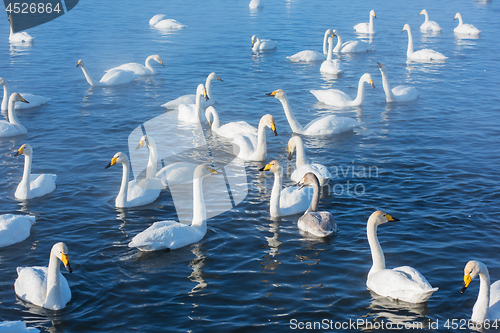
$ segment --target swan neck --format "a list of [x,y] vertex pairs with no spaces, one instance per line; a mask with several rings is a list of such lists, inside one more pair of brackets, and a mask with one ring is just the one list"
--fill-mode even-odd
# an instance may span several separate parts
[[56,308],[58,309],[62,302],[62,294],[60,276],[60,267],[59,260],[56,255],[51,253],[48,267],[47,278],[47,291],[46,298],[43,306],[52,309]]
[[382,70],[381,70],[383,86],[386,96],[386,101],[389,102],[393,101],[394,99],[394,95],[392,92],[388,79],[386,71]]
[[328,30],[327,30],[324,35],[323,46],[323,54],[327,55],[328,54],[327,47],[327,43],[329,35]]
[[255,152],[257,160],[264,160],[266,156],[267,152],[267,147],[266,132],[266,127],[265,123],[261,120],[259,124],[256,150]]
[[206,80],[205,85],[206,90],[208,98],[211,99],[213,98],[211,94],[211,84],[213,79],[212,75],[209,75]]
[[488,311],[490,300],[490,277],[486,266],[482,266],[479,276],[480,278],[480,286],[477,300],[473,308],[473,313],[471,319],[476,322],[482,322],[486,319],[488,319]]
[[211,114],[213,119],[212,120],[212,127],[211,125],[212,130],[217,131],[220,127],[220,123],[218,113],[214,110],[216,109],[211,109],[209,112],[209,114]]
[[154,67],[153,69],[152,62],[154,61],[153,56],[149,56],[146,60],[145,62],[145,66],[150,72],[154,74],[155,72]]
[[191,226],[196,227],[201,227],[206,229],[206,210],[204,200],[202,184],[202,177],[198,177],[193,179],[193,218]]
[[457,16],[459,21],[459,25],[462,25],[463,24],[463,20],[462,17],[460,13],[459,12]]
[[9,89],[7,83],[5,83],[3,87],[4,92],[2,101],[1,106],[1,110],[6,110],[8,109],[8,105],[9,95],[10,97]]
[[354,101],[354,105],[361,105],[364,99],[364,82],[365,82],[364,78],[361,78],[358,84],[358,90],[356,99]]
[[367,236],[371,252],[372,258],[373,263],[368,275],[369,276],[374,273],[378,271],[382,270],[386,268],[385,263],[385,258],[377,236],[377,225],[376,221],[370,218],[367,224]]
[[282,176],[283,170],[281,166],[280,167],[278,171],[274,173],[274,182],[271,194],[270,203],[270,215],[273,216],[279,216],[280,214],[280,199],[282,184]]
[[20,194],[21,195],[25,194],[27,199],[31,198],[30,186],[31,182],[32,157],[31,155],[25,155],[25,159],[24,168],[22,179],[18,186],[16,190],[16,195]]
[[374,19],[373,15],[370,14],[369,27],[369,32],[371,32],[372,34],[374,27]]
[[297,120],[291,110],[288,100],[286,96],[283,96],[283,97],[279,99],[283,106],[285,114],[291,128],[294,133],[302,134],[304,132],[304,128],[302,126]]
[[317,212],[318,211],[319,201],[319,181],[315,180],[311,185],[313,188],[313,194],[311,202],[309,207],[305,213],[313,212]]
[[126,163],[122,163],[123,167],[122,180],[120,189],[115,201],[117,207],[126,207],[127,205],[127,198],[129,183],[129,179],[128,181],[130,169],[128,160]]
[[96,86],[100,84],[99,83],[93,79],[93,78],[88,71],[85,65],[84,66],[80,66],[88,83],[92,86]]
[[306,160],[305,149],[302,141],[300,139],[300,143],[296,144],[296,168],[298,168],[306,164],[307,158]]
[[340,35],[336,34],[337,38],[337,40],[338,40],[336,45],[334,49],[333,48],[333,52],[338,53],[342,52],[341,51],[342,45],[342,39]]
[[328,43],[328,48],[327,61],[329,60],[331,61],[333,57],[333,39],[331,43]]
[[146,178],[148,179],[152,179],[156,177],[157,156],[157,148],[155,143],[153,139],[148,137],[148,143],[149,141],[148,147],[149,151],[148,162],[146,172]]
[[255,42],[253,47],[253,51],[259,51],[260,46],[261,42],[260,38],[256,37]]
[[197,90],[196,96],[196,100],[195,109],[196,115],[199,120],[200,124],[202,122],[201,111],[201,103],[202,95]]
[[16,101],[13,99],[9,98],[8,107],[8,119],[11,124],[17,125],[21,125],[17,117],[17,115],[15,109],[15,105]]
[[414,52],[413,43],[413,39],[412,34],[410,28],[407,29],[408,37],[408,42],[407,57],[411,56]]
[[429,20],[429,16],[427,12],[424,12],[425,19],[424,23],[427,23]]

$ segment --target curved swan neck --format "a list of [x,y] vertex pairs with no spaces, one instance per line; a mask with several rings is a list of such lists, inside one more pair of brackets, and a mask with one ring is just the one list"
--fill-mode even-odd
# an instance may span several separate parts
[[285,114],[291,128],[294,133],[302,134],[304,132],[304,128],[302,126],[297,120],[292,112],[287,99],[286,95],[283,96],[283,97],[279,99],[283,106]]
[[154,60],[154,55],[151,55],[150,57],[149,55],[145,61],[145,66],[150,72],[154,74],[156,72],[154,68],[152,67],[152,63]]
[[319,181],[314,176],[314,180],[312,184],[310,184],[313,188],[313,194],[311,202],[309,207],[305,213],[313,212],[317,212],[318,211],[319,201]]
[[24,154],[25,158],[24,169],[22,179],[18,186],[16,190],[16,194],[21,193],[25,193],[27,199],[31,198],[30,186],[31,180],[32,159],[32,155],[30,155]]
[[[217,131],[220,127],[220,123],[218,114],[215,109],[211,108],[208,113],[212,115],[212,124],[211,129],[215,131]],[[208,117],[207,118],[208,120]]]
[[266,134],[265,129],[266,131],[266,126],[263,120],[261,119],[259,123],[258,131],[257,144],[255,152],[255,157],[259,159],[260,160],[264,160],[266,156],[267,150],[267,145]]
[[1,110],[7,110],[8,108],[8,104],[9,96],[10,96],[8,84],[5,82],[3,86],[4,93],[1,105]]
[[206,210],[204,200],[202,182],[202,177],[195,177],[193,180],[193,218],[191,226],[196,227],[206,228]]
[[128,159],[127,161],[122,163],[123,167],[122,180],[120,189],[115,201],[117,207],[126,207],[127,205],[127,198],[129,183],[129,179],[128,181],[130,169]]
[[424,13],[425,19],[424,23],[428,22],[429,20],[429,16],[427,12],[425,11]]
[[306,164],[307,158],[306,160],[305,149],[302,141],[300,138],[296,140],[296,168],[298,168]]
[[324,35],[323,46],[323,54],[327,55],[328,54],[327,45],[329,33],[329,31],[327,30]]
[[85,65],[81,66],[83,65],[80,66],[88,83],[92,86],[96,86],[99,85],[99,82],[95,81],[88,71]]
[[370,218],[367,224],[367,236],[371,252],[373,264],[368,274],[368,276],[378,271],[382,270],[386,268],[385,263],[385,258],[381,247],[377,237],[377,229],[378,225],[376,219]]
[[148,179],[152,179],[156,177],[157,155],[157,148],[155,142],[152,138],[148,136],[148,150],[149,148],[148,162],[146,172],[146,178]]
[[206,93],[207,91],[207,96],[211,99],[213,98],[211,94],[211,84],[214,79],[214,75],[212,74],[210,74],[207,78],[205,83]]
[[258,36],[257,38],[256,36],[255,41],[253,48],[253,51],[259,51],[260,46],[261,42],[260,38]]
[[333,52],[338,53],[342,52],[341,51],[342,45],[342,39],[340,35],[338,34],[336,34],[338,41],[334,49],[333,48]]
[[44,303],[44,307],[51,308],[58,307],[62,302],[63,304],[60,276],[60,267],[59,260],[56,255],[51,252],[48,268],[47,277],[47,291],[46,298]]
[[280,199],[282,184],[282,178],[283,170],[281,166],[280,166],[278,171],[274,173],[274,182],[271,194],[270,203],[270,215],[273,216],[279,216],[280,208]]
[[359,82],[358,85],[358,90],[356,99],[354,100],[354,104],[357,105],[363,104],[362,103],[364,99],[364,83],[365,81],[363,77],[362,77]]
[[332,40],[328,39],[328,46],[327,61],[330,60],[331,62],[333,55],[333,37]]
[[16,114],[15,107],[16,100],[13,98],[9,98],[8,107],[8,119],[11,124],[18,125],[22,126],[18,119]]
[[407,31],[408,35],[408,42],[407,55],[408,57],[412,55],[414,52],[413,43],[413,39],[411,31],[412,30],[408,27]]
[[485,265],[481,264],[479,276],[480,278],[480,286],[477,300],[473,308],[473,311],[471,319],[476,322],[482,322],[486,319],[488,319],[488,311],[490,300],[490,278],[488,270]]
[[386,101],[389,102],[394,101],[394,94],[393,94],[389,83],[387,74],[386,70],[381,68],[380,70],[381,70],[383,84],[383,88],[385,92],[386,96]]
[[195,111],[200,123],[202,122],[201,111],[201,103],[202,95],[197,90],[196,97]]
[[462,25],[463,24],[463,20],[461,14],[460,13],[456,13],[458,14],[456,15],[459,21],[459,25]]

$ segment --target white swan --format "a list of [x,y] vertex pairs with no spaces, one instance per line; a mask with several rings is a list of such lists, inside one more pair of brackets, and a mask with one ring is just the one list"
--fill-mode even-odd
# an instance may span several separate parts
[[387,68],[382,64],[377,62],[377,63],[382,75],[383,86],[386,96],[386,102],[405,102],[412,101],[418,98],[418,92],[416,88],[407,86],[400,85],[395,87],[391,90],[390,83],[389,85],[387,74]]
[[298,183],[300,189],[306,186],[311,186],[313,189],[313,194],[310,205],[303,215],[299,219],[297,224],[299,229],[318,237],[326,237],[336,232],[337,226],[333,215],[327,211],[318,211],[319,199],[319,189],[320,187],[318,179],[314,173],[310,172],[304,175]]
[[28,144],[23,144],[18,150],[14,156],[24,155],[25,157],[24,169],[22,179],[15,192],[15,197],[20,200],[25,200],[43,196],[54,191],[56,187],[55,181],[56,183],[57,174],[31,174],[32,160],[32,156],[33,152],[32,147]]
[[493,321],[500,320],[500,280],[497,281],[490,285],[490,277],[486,265],[479,261],[471,260],[466,265],[464,269],[464,284],[461,293],[464,293],[471,281],[479,275],[480,281],[480,286],[477,300],[473,308],[471,320],[477,323],[481,323],[487,320]]
[[236,135],[246,133],[257,135],[258,133],[258,129],[244,121],[232,122],[220,126],[218,113],[213,106],[209,106],[206,110],[205,113],[207,120],[212,131],[216,133],[217,135],[228,138],[234,138]]
[[364,42],[358,41],[348,41],[343,43],[342,37],[340,35],[337,31],[338,30],[333,30],[333,35],[337,36],[338,40],[337,44],[333,50],[334,53],[355,53],[371,51],[373,50],[373,47],[369,44]]
[[60,273],[60,259],[70,274],[72,271],[68,256],[69,251],[67,247],[64,243],[60,242],[55,244],[51,249],[49,263],[48,267],[32,266],[34,267],[17,267],[18,278],[14,281],[15,292],[18,297],[25,301],[41,307],[53,310],[59,310],[64,308],[71,299],[71,291],[65,277]]
[[319,90],[311,90],[310,92],[320,101],[326,104],[339,107],[356,106],[361,106],[364,100],[364,82],[369,83],[374,89],[375,86],[371,77],[370,73],[366,73],[361,76],[358,85],[358,90],[356,98],[353,100],[350,96],[343,92],[337,89]]
[[12,93],[9,98],[8,105],[8,121],[0,120],[0,137],[8,137],[15,136],[27,133],[27,129],[20,123],[17,117],[15,110],[15,103],[18,102],[30,103],[24,99],[19,93]]
[[331,176],[330,172],[328,170],[325,166],[321,164],[315,163],[308,164],[306,158],[304,146],[303,142],[300,136],[294,136],[288,140],[288,160],[291,160],[295,151],[296,151],[296,168],[293,172],[290,178],[297,183],[303,178],[306,173],[311,172],[315,174],[321,186],[323,186],[327,184]]
[[261,119],[259,123],[257,135],[249,133],[244,133],[236,135],[233,140],[233,144],[238,147],[234,147],[233,150],[238,152],[237,157],[247,161],[262,161],[266,158],[267,152],[267,145],[265,129],[268,127],[272,130],[275,136],[279,135],[277,134],[274,118],[271,114],[266,114]]
[[320,68],[320,72],[328,74],[332,74],[336,75],[341,73],[343,71],[343,67],[339,60],[337,59],[332,59],[333,55],[333,37],[329,37],[328,40],[328,45],[329,45],[327,58],[322,64]]
[[178,119],[184,122],[191,123],[200,123],[206,121],[205,114],[201,110],[201,105],[202,99],[201,101],[202,95],[207,102],[209,99],[207,92],[203,84],[198,84],[196,92],[196,104],[180,104],[178,108]]
[[130,166],[128,156],[120,151],[114,155],[109,164],[105,167],[106,169],[118,163],[123,164],[123,170],[121,186],[118,194],[115,200],[115,206],[119,208],[126,208],[140,206],[154,202],[159,197],[161,190],[158,188],[150,188],[147,182],[144,184],[138,183],[134,180],[129,181]]
[[263,8],[264,6],[264,5],[262,0],[251,0],[249,4],[249,8],[252,9]]
[[274,173],[274,182],[271,194],[270,203],[270,213],[271,217],[285,216],[297,214],[306,211],[310,204],[312,196],[312,189],[308,188],[300,189],[296,186],[287,187],[282,190],[282,182],[283,170],[278,161],[273,160],[258,171],[270,171]]
[[140,76],[145,75],[151,75],[156,74],[156,71],[152,65],[153,61],[156,61],[164,67],[163,61],[159,55],[155,54],[156,55],[151,55],[147,57],[145,61],[145,65],[137,63],[127,63],[111,69],[105,71],[107,72],[109,71],[118,70],[131,71]]
[[[209,74],[206,80],[205,86],[208,98],[208,101],[202,100],[201,107],[205,108],[215,103],[215,99],[212,93],[211,86],[212,81],[215,80],[223,81],[216,73],[212,72],[213,73]],[[196,104],[196,94],[189,94],[181,96],[174,100],[165,103],[160,106],[170,108],[175,108],[182,104]]]
[[21,333],[25,332],[32,333],[40,332],[39,329],[32,327],[27,327],[25,322],[20,321],[2,321],[4,322],[0,322],[0,333]]
[[336,134],[351,130],[360,124],[357,121],[353,119],[345,117],[341,117],[334,115],[329,115],[321,117],[310,122],[304,127],[299,123],[292,112],[291,108],[290,108],[286,94],[281,88],[266,95],[267,96],[273,96],[279,100],[282,104],[286,117],[293,132],[298,134],[316,136],[320,136]]
[[205,175],[218,173],[216,171],[203,165],[199,165],[195,170],[193,176],[193,219],[191,225],[187,225],[176,221],[162,221],[156,222],[148,228],[135,236],[128,245],[130,247],[135,247],[142,251],[154,251],[164,249],[168,249],[172,250],[180,248],[199,241],[205,236],[207,230],[206,215],[206,211],[203,194],[202,184],[202,180]]
[[272,40],[266,39],[261,39],[255,35],[253,35],[251,39],[252,43],[252,50],[255,52],[263,51],[272,50],[276,49],[277,45],[277,42]]
[[[51,99],[46,97],[37,95],[22,93],[23,98],[29,100],[29,103],[15,103],[15,109],[26,109],[36,107],[46,103]],[[4,85],[3,86],[4,93],[1,105],[1,110],[8,110],[8,102],[10,95],[9,89],[7,81],[0,77],[0,85]]]
[[443,29],[439,26],[439,24],[434,21],[431,21],[430,22],[428,13],[424,8],[420,13],[419,15],[425,14],[425,20],[420,27],[420,31],[424,33],[427,32],[439,32]]
[[462,15],[460,13],[456,13],[454,19],[458,18],[459,22],[459,24],[455,29],[454,27],[454,32],[458,34],[476,35],[480,35],[481,31],[472,25],[463,23]]
[[374,20],[372,19],[376,18],[376,16],[374,10],[371,10],[370,13],[369,23],[360,23],[354,26],[355,31],[358,33],[370,34],[374,34],[376,32],[374,28]]
[[92,86],[106,86],[119,85],[129,83],[139,76],[139,75],[132,71],[117,69],[108,70],[104,76],[98,81],[94,80],[90,74],[87,69],[84,61],[80,59],[78,62],[76,67],[80,67],[82,70],[88,83]]
[[441,53],[430,49],[425,49],[414,51],[413,44],[413,39],[411,31],[409,24],[405,24],[402,31],[408,31],[408,41],[407,58],[414,61],[426,62],[437,61],[444,61],[448,58]]
[[8,246],[22,241],[28,238],[30,234],[31,227],[35,222],[35,216],[7,214],[2,214],[4,215],[0,215],[0,248]]
[[391,269],[386,269],[384,255],[377,237],[377,227],[381,224],[391,221],[400,221],[381,211],[375,211],[369,218],[367,224],[367,236],[371,251],[373,264],[368,274],[367,281],[367,287],[379,295],[411,303],[419,303],[426,302],[438,288],[433,288],[421,273],[409,266],[403,266]]
[[21,45],[32,45],[34,42],[35,37],[33,37],[26,32],[25,31],[14,33],[12,29],[12,22],[11,20],[12,18],[9,14],[9,20],[11,25],[10,28],[9,42],[14,44]]
[[187,27],[187,26],[173,19],[165,19],[166,15],[162,14],[156,14],[150,19],[149,24],[152,27],[162,30],[178,30]]
[[330,28],[325,31],[323,42],[323,53],[315,51],[309,50],[304,50],[297,53],[291,56],[287,57],[290,61],[295,62],[303,62],[324,61],[328,53],[327,46],[328,37],[334,33]]

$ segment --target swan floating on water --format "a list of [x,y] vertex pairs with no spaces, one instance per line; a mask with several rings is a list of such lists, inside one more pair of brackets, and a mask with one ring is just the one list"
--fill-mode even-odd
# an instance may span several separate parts
[[165,67],[161,58],[159,55],[155,54],[156,55],[151,55],[147,57],[145,61],[145,65],[137,63],[127,63],[111,69],[105,72],[117,70],[131,71],[140,76],[145,75],[151,75],[156,74],[156,71],[152,65],[153,61],[155,61]]
[[[216,73],[212,72],[213,73],[209,74],[206,80],[205,86],[207,94],[208,100],[201,100],[201,107],[205,109],[207,107],[215,104],[215,99],[212,93],[211,86],[211,81],[216,80],[223,82],[223,81]],[[170,108],[175,108],[182,104],[196,104],[196,94],[189,94],[181,96],[174,100],[165,103],[160,106]]]
[[382,64],[377,62],[379,68],[382,74],[383,88],[386,94],[386,102],[405,102],[412,101],[418,98],[418,92],[416,88],[407,86],[400,85],[395,87],[391,90],[390,83],[389,85],[387,74],[387,68]]
[[232,122],[225,124],[221,126],[219,122],[219,117],[217,112],[213,106],[209,106],[206,110],[205,113],[207,120],[212,131],[218,135],[227,138],[234,138],[236,135],[248,133],[254,135],[258,135],[258,129],[244,121]]
[[263,0],[251,0],[249,4],[249,8],[251,9],[255,9],[262,8],[264,7]]
[[356,98],[352,99],[349,95],[337,89],[319,90],[311,90],[310,92],[320,101],[326,104],[339,107],[357,106],[361,106],[364,100],[364,82],[369,83],[374,89],[375,86],[371,77],[370,73],[366,73],[361,76],[358,85],[358,92]]
[[67,247],[64,243],[60,242],[54,245],[51,250],[49,263],[48,267],[32,266],[34,267],[17,267],[18,278],[14,281],[15,292],[18,297],[25,301],[44,308],[54,310],[59,310],[65,308],[67,304],[71,299],[71,291],[65,277],[60,273],[60,259],[70,274],[72,271],[68,256],[69,251]]
[[252,43],[252,50],[255,52],[263,51],[272,50],[276,49],[277,45],[277,42],[272,40],[266,39],[261,39],[255,35],[253,35],[251,39]]
[[207,92],[203,84],[198,84],[196,92],[196,104],[180,104],[178,108],[179,113],[178,114],[178,120],[189,123],[201,123],[206,121],[205,113],[201,112],[202,95],[207,102],[209,99]]
[[334,37],[335,36],[337,36],[338,40],[337,44],[333,50],[334,53],[357,53],[371,51],[373,50],[373,46],[367,43],[359,41],[348,41],[343,43],[342,37],[340,35],[337,31],[338,30],[333,30]]
[[129,83],[138,77],[139,75],[132,71],[127,70],[115,69],[108,70],[104,76],[98,81],[94,80],[90,74],[87,69],[84,61],[80,59],[78,62],[76,67],[80,67],[82,70],[88,83],[92,86],[108,86],[125,84]]
[[328,53],[327,46],[328,37],[331,36],[333,37],[333,32],[330,28],[325,31],[323,42],[323,53],[315,51],[309,50],[304,50],[297,53],[291,56],[287,57],[290,61],[295,62],[306,62],[321,61],[325,61],[326,57]]
[[425,8],[420,13],[419,15],[425,15],[425,20],[420,27],[420,31],[424,33],[427,32],[439,32],[443,29],[439,26],[439,24],[434,21],[431,21],[430,22],[428,13]]
[[371,10],[370,13],[369,23],[360,23],[354,26],[355,31],[358,33],[370,34],[374,34],[376,32],[374,28],[374,20],[372,19],[376,18],[376,16],[374,10]]
[[458,34],[474,35],[478,35],[482,32],[474,26],[470,24],[467,24],[463,23],[462,15],[460,13],[456,13],[454,19],[458,18],[459,22],[459,24],[455,29],[454,27],[454,32]]
[[0,120],[0,137],[8,137],[20,135],[27,133],[27,129],[20,123],[17,117],[15,110],[15,103],[18,102],[30,103],[24,99],[19,93],[12,93],[9,98],[8,105],[8,121]]
[[343,71],[343,67],[339,60],[337,59],[332,59],[333,57],[333,37],[329,37],[328,40],[328,45],[329,45],[327,58],[322,64],[320,68],[320,72],[328,74],[332,74],[335,75],[339,74]]
[[165,19],[166,15],[162,14],[156,14],[150,19],[149,24],[152,27],[162,30],[178,30],[187,27],[187,26],[173,19]]
[[271,114],[266,114],[261,119],[259,123],[257,135],[249,133],[242,133],[234,136],[233,143],[234,147],[234,151],[238,151],[237,157],[247,161],[264,161],[267,155],[267,145],[265,129],[268,127],[272,130],[275,136],[279,135],[277,134],[274,118]]
[[291,175],[291,179],[297,183],[303,178],[305,174],[311,172],[317,177],[321,187],[327,184],[331,176],[330,172],[328,170],[323,164],[313,163],[309,164],[305,161],[307,161],[303,142],[300,136],[294,136],[289,139],[288,144],[288,160],[291,160],[295,151],[296,151],[296,168]]
[[30,234],[31,227],[35,222],[35,216],[25,215],[4,214],[0,216],[0,248],[8,246],[22,241],[28,238]]
[[405,24],[402,31],[407,31],[408,35],[408,41],[407,58],[410,60],[422,62],[444,61],[448,58],[441,53],[430,49],[425,49],[414,51],[413,44],[413,39],[411,31],[409,24]]
[[[24,93],[20,93],[25,99],[31,101],[28,103],[15,103],[15,109],[26,109],[30,108],[37,107],[48,102],[51,99],[43,96]],[[4,93],[1,105],[1,110],[8,110],[8,102],[10,95],[8,84],[6,80],[0,77],[0,85],[4,85],[3,86]]]

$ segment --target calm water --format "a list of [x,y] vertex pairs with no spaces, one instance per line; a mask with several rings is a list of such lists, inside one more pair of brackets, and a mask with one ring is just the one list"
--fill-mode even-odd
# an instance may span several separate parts
[[[499,2],[484,4],[468,1],[360,1],[348,5],[339,1],[267,1],[262,11],[249,12],[248,1],[125,1],[81,1],[68,15],[28,31],[37,38],[34,47],[10,47],[6,16],[0,26],[0,75],[9,81],[12,91],[35,93],[52,98],[50,104],[18,113],[29,134],[0,141],[0,213],[36,214],[37,220],[27,240],[0,250],[0,320],[20,320],[49,332],[123,332],[132,331],[209,332],[250,331],[281,332],[290,330],[290,321],[389,321],[393,323],[439,323],[440,331],[464,331],[444,328],[446,319],[469,319],[480,283],[474,280],[465,295],[460,295],[465,263],[474,258],[486,263],[493,281],[500,279],[499,174],[500,157],[499,140]],[[193,91],[213,70],[225,81],[212,83],[222,121],[245,120],[255,125],[265,112],[275,115],[279,137],[268,136],[268,160],[278,159],[287,168],[294,166],[286,160],[286,144],[292,134],[279,101],[264,94],[283,87],[300,123],[332,113],[357,119],[362,124],[354,131],[326,138],[303,138],[309,158],[328,166],[337,177],[330,181],[331,195],[321,198],[320,208],[333,211],[340,231],[335,236],[322,241],[299,234],[296,223],[299,215],[270,220],[268,203],[273,179],[256,171],[265,163],[247,163],[248,196],[235,207],[208,220],[208,232],[202,241],[177,251],[144,254],[126,247],[132,237],[156,221],[178,218],[168,190],[152,205],[127,210],[115,209],[114,202],[121,179],[121,167],[103,169],[117,151],[128,152],[128,137],[138,126],[166,112],[160,104]],[[378,298],[366,289],[365,280],[372,261],[366,237],[366,220],[375,209],[382,209],[402,220],[378,228],[388,267],[413,265],[439,290],[426,304],[411,305]],[[56,313],[17,300],[13,286],[18,266],[46,265],[51,245],[62,240],[69,246],[73,273],[65,274],[74,296],[66,308]],[[324,29],[337,28],[345,40],[358,38],[351,26],[367,21],[370,8],[376,11],[374,53],[341,57],[346,71],[341,78],[323,77],[319,71],[320,64],[290,64],[285,57],[305,49],[320,50]],[[83,58],[94,77],[100,78],[106,69],[131,61],[142,62],[149,54],[160,54],[165,64],[156,76],[138,79],[130,84],[109,88],[89,87],[76,63]],[[26,141],[34,147],[34,172],[57,172],[57,190],[51,194],[22,204],[13,197],[25,161],[12,155]],[[309,89],[339,88],[354,96],[360,75],[370,72],[377,88],[367,90],[363,108],[337,110],[318,103]],[[386,105],[377,61],[387,65],[391,85],[408,84],[417,88],[421,97],[411,104]],[[400,33],[405,22],[412,26],[416,49],[433,48],[449,57],[444,64],[406,64],[407,33]],[[150,28],[147,21],[159,12],[188,25],[186,29],[168,34]],[[482,31],[480,39],[457,39],[453,33],[457,11]],[[254,34],[279,41],[276,52],[252,56],[250,38]],[[424,18],[418,14],[424,7],[443,28],[441,35],[423,36],[418,29]],[[231,146],[205,130],[210,149],[228,150]],[[200,152],[198,162],[211,163],[206,153]],[[216,204],[219,199],[207,193],[206,201]]]

